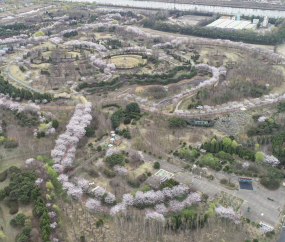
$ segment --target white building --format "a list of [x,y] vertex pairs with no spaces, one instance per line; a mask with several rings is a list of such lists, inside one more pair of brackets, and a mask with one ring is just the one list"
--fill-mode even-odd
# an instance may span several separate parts
[[268,17],[265,17],[263,22],[262,23],[262,27],[267,27],[268,25]]

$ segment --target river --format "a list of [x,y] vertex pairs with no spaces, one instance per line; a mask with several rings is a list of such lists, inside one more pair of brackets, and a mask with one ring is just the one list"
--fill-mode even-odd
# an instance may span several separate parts
[[[285,10],[269,10],[261,9],[247,8],[229,7],[217,6],[203,5],[172,3],[161,2],[149,1],[143,1],[121,0],[116,1],[112,0],[96,0],[96,2],[100,4],[104,4],[116,6],[122,6],[137,7],[144,8],[167,9],[176,9],[185,11],[188,10],[192,11],[211,12],[223,14],[234,15],[240,11],[241,15],[252,16],[250,15],[261,16],[266,16],[272,18],[285,18]],[[93,2],[93,0],[71,0],[69,1],[84,2]]]

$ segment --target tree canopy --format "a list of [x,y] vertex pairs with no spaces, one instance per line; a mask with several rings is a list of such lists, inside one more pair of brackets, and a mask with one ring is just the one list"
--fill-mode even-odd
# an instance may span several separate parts
[[106,158],[106,162],[112,167],[116,165],[124,166],[124,156],[121,154],[114,154]]
[[172,127],[186,127],[186,121],[184,119],[177,117],[172,117],[169,121],[169,126]]
[[131,103],[129,103],[126,107],[125,111],[128,112],[140,113],[140,108],[138,104],[139,103],[133,102]]

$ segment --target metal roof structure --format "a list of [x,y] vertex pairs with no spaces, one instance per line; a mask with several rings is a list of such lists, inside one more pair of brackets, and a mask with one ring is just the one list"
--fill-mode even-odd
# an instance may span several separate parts
[[227,28],[225,29],[232,29],[240,24],[241,21],[234,21],[225,27]]
[[214,28],[219,24],[227,20],[225,19],[219,19],[206,26],[208,28]]
[[220,29],[235,30],[252,29],[256,29],[257,25],[250,22],[251,21],[244,20],[238,21],[240,20],[221,19],[219,19],[206,26],[207,28]]
[[250,24],[248,25],[244,28],[242,29],[256,29],[257,28],[257,24]]
[[215,26],[217,28],[225,28],[229,25],[237,21],[233,20],[227,20],[225,21],[224,21],[221,23]]

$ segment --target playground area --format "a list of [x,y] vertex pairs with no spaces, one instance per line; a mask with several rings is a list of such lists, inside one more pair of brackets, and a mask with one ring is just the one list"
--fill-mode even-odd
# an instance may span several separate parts
[[160,178],[166,177],[168,179],[172,178],[174,175],[174,174],[167,171],[163,169],[160,169],[159,171],[155,173],[155,176],[158,176]]

